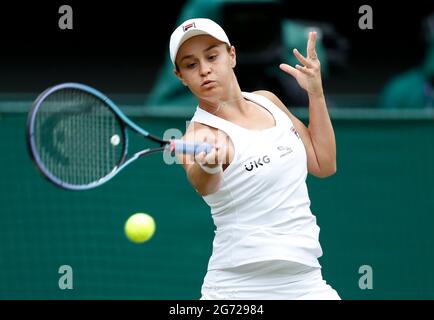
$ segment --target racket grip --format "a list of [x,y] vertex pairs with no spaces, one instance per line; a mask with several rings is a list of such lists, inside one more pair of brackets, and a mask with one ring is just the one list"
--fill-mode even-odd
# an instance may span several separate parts
[[209,153],[211,151],[212,147],[210,144],[206,143],[197,143],[187,142],[183,140],[172,140],[170,144],[170,151],[173,152],[178,153],[191,154],[193,155],[205,151],[205,153]]

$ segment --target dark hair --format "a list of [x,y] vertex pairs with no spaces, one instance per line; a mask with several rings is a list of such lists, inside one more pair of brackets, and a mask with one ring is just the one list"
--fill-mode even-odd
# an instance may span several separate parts
[[[230,53],[231,47],[229,44],[225,43],[226,45],[227,52]],[[175,67],[177,72],[179,72],[179,68],[175,60]]]

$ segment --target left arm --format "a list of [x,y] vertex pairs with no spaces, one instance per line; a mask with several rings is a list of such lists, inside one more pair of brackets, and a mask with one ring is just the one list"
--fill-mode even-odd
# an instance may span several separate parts
[[320,172],[320,176],[325,177],[332,175],[336,172],[336,145],[334,131],[328,112],[324,95],[317,96],[309,94],[309,124],[308,128],[317,159]]
[[307,47],[307,58],[301,55],[297,49],[293,49],[297,60],[305,66],[296,65],[295,68],[286,64],[281,64],[280,67],[283,71],[293,76],[302,88],[306,90],[309,98],[309,124],[307,128],[301,121],[291,114],[281,101],[273,94],[269,93],[267,95],[272,101],[288,114],[302,138],[308,154],[308,168],[310,173],[318,177],[328,177],[336,172],[336,145],[333,127],[328,112],[322,85],[320,69],[320,61],[318,60],[315,48],[316,36],[316,32],[310,32]]

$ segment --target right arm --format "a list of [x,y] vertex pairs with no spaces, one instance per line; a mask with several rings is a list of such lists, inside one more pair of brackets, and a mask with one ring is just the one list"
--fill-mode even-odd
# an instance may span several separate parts
[[[186,133],[182,138],[183,140],[196,143],[205,142],[211,144],[213,147],[210,153],[206,154],[202,152],[193,156],[188,154],[179,154],[180,161],[186,172],[188,180],[198,193],[203,196],[217,192],[221,184],[223,172],[222,165],[227,157],[226,147],[222,140],[218,138],[217,130],[193,121],[188,128]],[[219,168],[218,173],[208,173],[206,169],[218,170],[214,168]]]

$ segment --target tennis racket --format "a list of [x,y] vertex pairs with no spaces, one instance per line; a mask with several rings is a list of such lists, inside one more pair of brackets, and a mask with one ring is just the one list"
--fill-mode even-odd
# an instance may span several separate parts
[[[107,182],[123,169],[137,159],[146,155],[167,150],[176,153],[196,154],[204,151],[208,154],[211,150],[211,145],[204,143],[197,144],[180,140],[173,140],[167,141],[152,135],[134,123],[126,116],[120,110],[109,98],[95,89],[85,85],[76,83],[64,83],[49,88],[39,95],[33,104],[28,116],[26,137],[28,146],[32,159],[43,176],[60,188],[71,190],[84,190],[94,188]],[[142,149],[128,157],[128,129],[155,143],[155,147]]]

